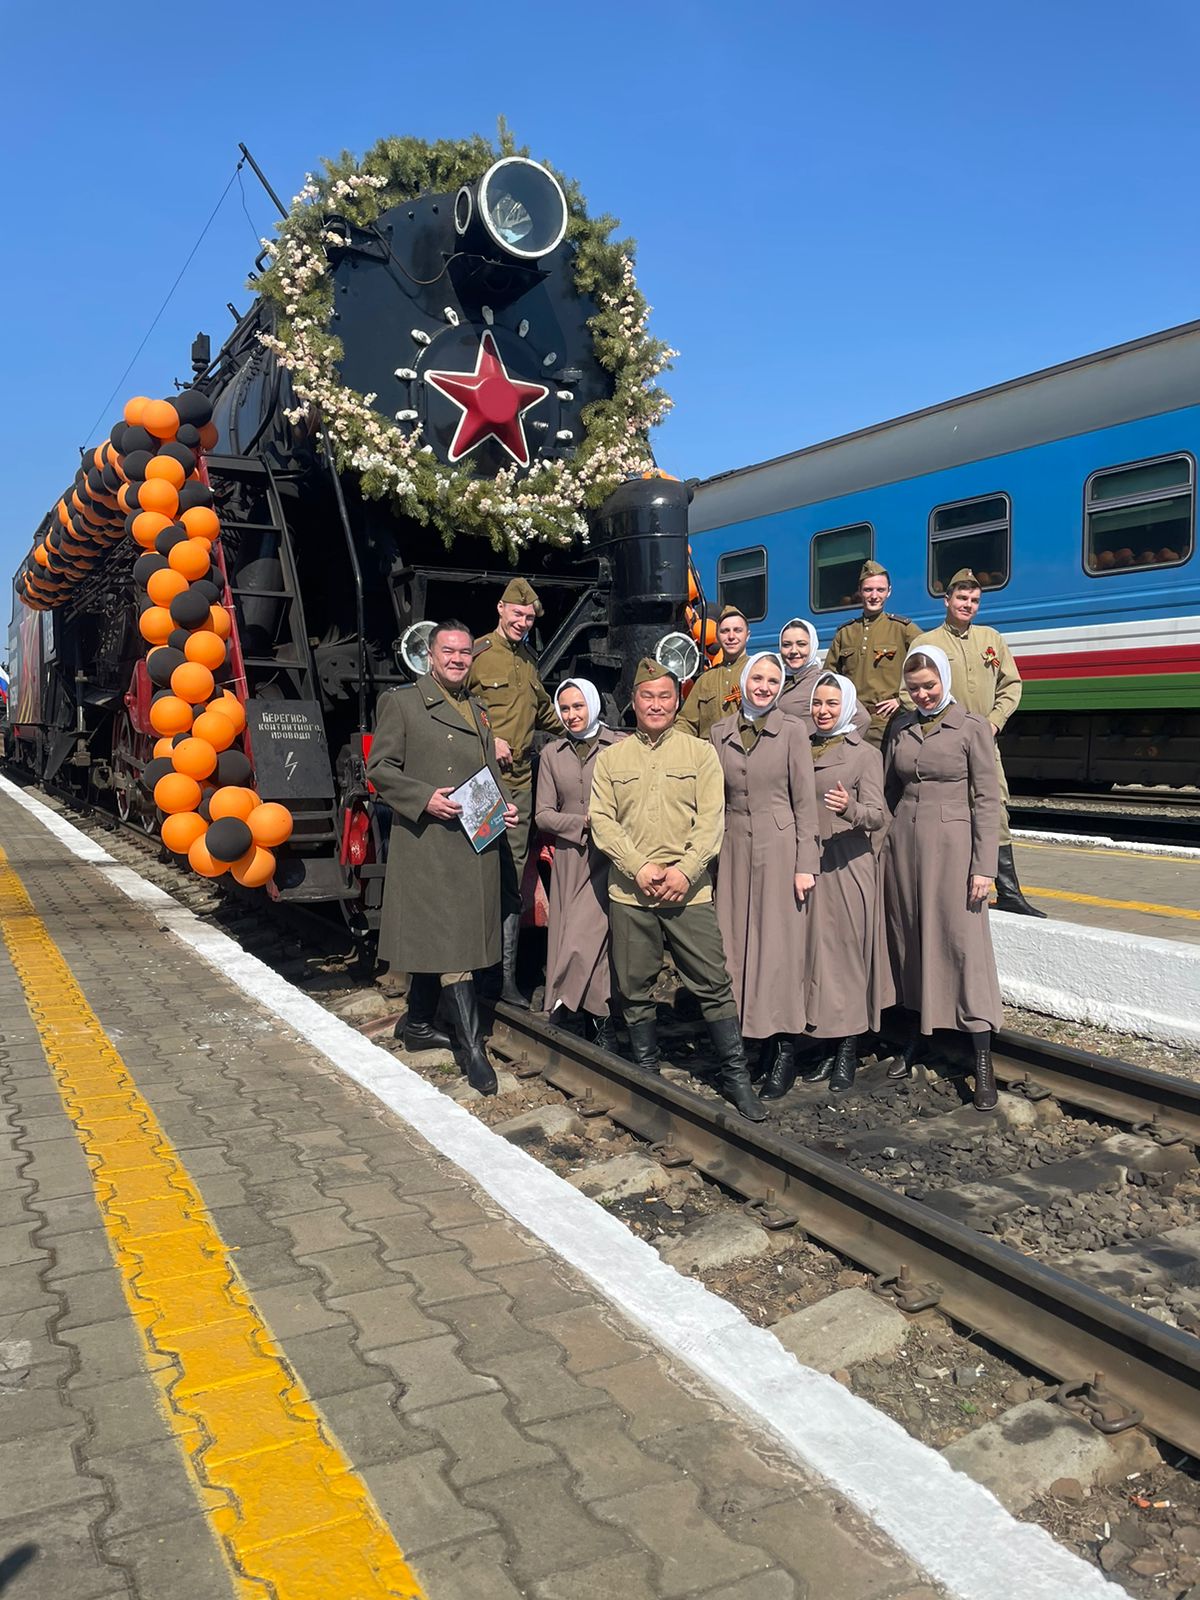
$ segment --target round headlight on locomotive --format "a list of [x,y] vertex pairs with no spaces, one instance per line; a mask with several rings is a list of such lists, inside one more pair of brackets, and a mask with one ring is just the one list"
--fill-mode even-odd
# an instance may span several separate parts
[[401,663],[415,678],[426,674],[430,671],[429,640],[436,625],[435,621],[425,620],[410,625],[403,632],[396,648]]
[[683,632],[670,632],[662,637],[655,646],[654,659],[677,678],[681,683],[695,677],[700,668],[700,652],[693,638]]
[[544,167],[526,157],[505,157],[488,169],[477,185],[465,185],[458,193],[455,204],[455,227],[460,236],[466,234],[476,216],[490,241],[507,254],[520,260],[537,260],[555,250],[565,236],[568,218],[566,198],[556,178]]

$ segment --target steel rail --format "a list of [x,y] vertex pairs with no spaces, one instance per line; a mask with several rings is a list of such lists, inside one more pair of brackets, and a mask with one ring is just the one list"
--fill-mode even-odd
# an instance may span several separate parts
[[998,1079],[1011,1086],[1023,1079],[1045,1090],[1064,1103],[1094,1111],[1135,1126],[1144,1124],[1168,1136],[1176,1132],[1192,1142],[1200,1142],[1200,1084],[1144,1067],[1004,1029],[993,1036],[993,1060]]
[[1102,1374],[1124,1403],[1143,1412],[1148,1431],[1192,1454],[1200,1454],[1200,1340],[1124,1306],[1112,1298],[863,1176],[847,1166],[741,1119],[728,1107],[643,1070],[554,1027],[535,1015],[498,1003],[492,1045],[521,1072],[525,1067],[581,1103],[581,1109],[607,1115],[667,1153],[677,1152],[712,1180],[750,1200],[766,1202],[793,1217],[805,1232],[885,1279],[907,1272],[938,1287],[946,1314],[1034,1366],[1067,1382]]
[[1020,830],[1066,834],[1082,837],[1108,837],[1126,842],[1151,843],[1164,846],[1193,848],[1200,844],[1200,816],[1167,816],[1114,811],[1024,806],[1015,802],[1008,808],[1011,825]]

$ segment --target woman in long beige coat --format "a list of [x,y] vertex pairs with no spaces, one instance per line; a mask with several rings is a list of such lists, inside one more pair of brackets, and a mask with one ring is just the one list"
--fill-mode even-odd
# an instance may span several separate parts
[[801,724],[777,707],[784,674],[778,655],[763,652],[750,657],[741,674],[741,710],[718,721],[709,733],[724,772],[726,802],[724,839],[716,882],[717,915],[744,1036],[764,1042],[769,1085],[794,1075],[794,1036],[805,1030],[809,964],[810,898],[819,864],[817,811],[809,741]]
[[975,1106],[990,1111],[997,1103],[990,1047],[992,1031],[1001,1024],[1001,1002],[988,921],[988,894],[997,864],[1000,801],[992,731],[986,719],[963,710],[950,693],[951,675],[946,656],[938,647],[922,644],[909,650],[903,668],[904,683],[916,710],[899,714],[889,727],[884,753],[886,802],[893,818],[881,857],[894,999],[917,1017],[914,1032],[889,1076],[904,1076],[910,1071],[920,1036],[941,1027],[970,1033],[975,1051]]
[[[793,617],[780,630],[780,656],[783,662],[786,676],[779,702],[780,709],[802,721],[808,734],[814,732],[811,714],[811,697],[817,681],[823,671],[817,630],[808,619]],[[861,732],[871,724],[869,714],[858,704],[856,696],[853,726],[854,732]]]
[[810,1032],[831,1044],[817,1065],[802,1075],[805,1082],[829,1081],[830,1094],[842,1094],[852,1086],[858,1063],[858,1035],[879,1028],[882,967],[886,960],[877,861],[872,838],[884,826],[883,769],[880,754],[855,731],[856,690],[849,678],[822,671],[811,690],[811,711],[814,727],[812,747],[822,846],[820,874],[812,897],[814,955],[808,1012]]
[[600,695],[588,679],[565,680],[554,696],[555,708],[568,735],[547,747],[540,756],[534,815],[535,826],[554,841],[555,853],[550,885],[548,939],[544,1009],[559,1026],[578,1027],[601,1048],[614,1049],[616,1041],[610,1011],[611,990],[607,888],[608,860],[592,844],[588,814],[592,779],[598,752],[626,737],[602,725]]

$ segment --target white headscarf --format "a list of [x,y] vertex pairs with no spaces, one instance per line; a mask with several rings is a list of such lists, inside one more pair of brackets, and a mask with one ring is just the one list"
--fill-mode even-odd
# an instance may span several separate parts
[[[740,680],[741,712],[749,721],[756,722],[768,714],[777,704],[786,680],[782,660],[776,651],[760,651],[749,657],[741,673]],[[748,675],[755,664],[764,660],[770,660],[780,668],[781,674],[780,686],[769,705],[760,709],[750,702],[747,689]]]
[[817,688],[832,681],[838,688],[843,698],[839,717],[833,728],[827,731],[815,729],[815,737],[829,739],[852,730],[858,706],[856,686],[845,676],[829,671],[823,671],[815,679],[809,695],[809,707],[811,716],[812,702]]
[[923,713],[918,711],[918,715],[927,718],[940,714],[949,705],[956,701],[951,691],[952,677],[949,661],[944,651],[939,647],[918,641],[908,651],[904,659],[902,670],[914,655],[924,655],[934,662],[942,685],[942,697],[938,704],[932,711]]
[[788,620],[780,630],[779,639],[781,646],[784,633],[794,628],[803,628],[807,633],[810,647],[809,658],[798,668],[792,669],[783,661],[785,681],[807,670],[820,660],[818,635],[815,626],[805,618],[795,617]]
[[554,700],[555,708],[561,719],[561,711],[558,703],[560,694],[568,687],[575,687],[584,699],[589,719],[588,725],[582,732],[575,734],[568,732],[568,737],[578,742],[584,742],[594,737],[602,726],[601,703],[599,693],[592,682],[584,678],[573,678],[564,681],[555,691]]

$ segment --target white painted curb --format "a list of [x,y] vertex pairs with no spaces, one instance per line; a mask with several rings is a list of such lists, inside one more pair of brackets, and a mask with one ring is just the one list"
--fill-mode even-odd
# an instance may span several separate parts
[[1125,854],[1200,860],[1200,848],[1189,846],[1174,846],[1144,842],[1126,841],[1107,836],[1032,830],[1012,829],[1012,837],[1015,842],[1037,843],[1118,851]]
[[154,885],[114,861],[100,845],[1,776],[0,790],[39,821],[58,840],[261,1007],[287,1023],[333,1064],[380,1099],[499,1203],[519,1224],[597,1286],[617,1308],[724,1395],[740,1413],[775,1436],[801,1463],[854,1503],[909,1557],[959,1600],[1114,1600],[1119,1593],[1100,1572],[1058,1545],[1043,1528],[1016,1520],[990,1493],[840,1384],[799,1364],[769,1331],[754,1327],[738,1309],[676,1271],[620,1222],[520,1149],[504,1140],[382,1048],[371,1042]]
[[1200,1045],[1200,945],[1151,937],[1140,937],[1103,928],[992,911],[989,917],[1002,995],[1007,1003],[1049,1015],[1174,1044]]

